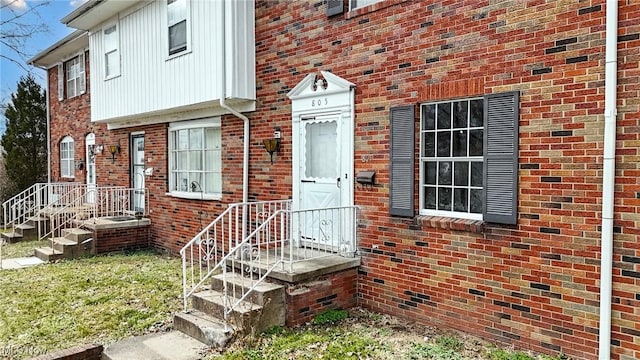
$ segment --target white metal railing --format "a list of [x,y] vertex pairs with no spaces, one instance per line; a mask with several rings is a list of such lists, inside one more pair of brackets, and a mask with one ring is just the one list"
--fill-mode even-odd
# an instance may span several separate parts
[[68,228],[77,226],[79,222],[102,217],[127,216],[136,217],[148,216],[148,206],[143,206],[148,203],[148,189],[136,188],[112,187],[97,187],[87,189],[87,191],[80,191],[78,188],[69,195],[73,200],[49,214],[49,227],[48,231],[40,236],[40,239],[50,238],[52,250],[55,238],[63,236],[63,230]]
[[215,272],[221,271],[221,261],[232,249],[243,241],[244,236],[249,230],[250,224],[257,224],[263,221],[277,211],[290,209],[291,200],[277,200],[230,204],[217,218],[204,228],[180,250],[183,266],[183,288],[184,308],[187,312],[187,299],[202,286],[207,279]]
[[[222,274],[224,304],[224,320],[226,324],[234,309],[275,269],[279,267],[284,271],[294,272],[294,265],[298,262],[315,259],[322,257],[340,255],[352,257],[355,253],[357,242],[356,228],[358,207],[353,206],[298,210],[280,209],[249,222],[248,235],[239,243],[230,242],[227,246],[216,237],[206,237],[209,231],[203,231],[194,238],[193,243],[204,244],[204,249],[197,261],[205,261],[207,265],[195,264],[192,247],[185,246],[181,251],[183,262],[184,310],[188,311],[188,298],[201,287],[210,276],[218,273]],[[229,273],[239,272],[244,276],[242,286],[228,280]],[[194,272],[195,268],[201,268],[199,277]],[[199,282],[195,283],[194,279],[200,278]],[[201,269],[210,269],[206,273]],[[214,266],[208,265],[213,260]]]
[[12,231],[15,232],[17,226],[26,223],[30,217],[38,215],[39,211],[48,206],[53,206],[64,205],[63,200],[63,196],[74,189],[87,186],[79,183],[36,183],[13,197],[2,204],[3,214],[4,230],[6,231],[8,227],[12,227]]

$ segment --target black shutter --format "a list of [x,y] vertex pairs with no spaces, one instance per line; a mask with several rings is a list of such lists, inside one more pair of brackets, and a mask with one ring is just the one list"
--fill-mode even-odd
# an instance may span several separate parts
[[410,217],[414,215],[414,122],[414,106],[402,106],[390,108],[390,184],[389,207],[391,215],[404,216]]
[[343,13],[344,5],[344,4],[343,0],[327,0],[327,16],[331,16]]
[[484,137],[484,207],[483,221],[507,224],[516,224],[517,219],[518,167],[518,130],[519,108],[519,92],[511,92],[487,95],[484,99],[485,132]]

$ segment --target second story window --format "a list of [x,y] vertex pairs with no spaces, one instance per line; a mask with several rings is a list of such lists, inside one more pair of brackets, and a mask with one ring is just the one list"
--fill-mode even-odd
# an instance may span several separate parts
[[75,57],[68,61],[64,65],[65,70],[66,90],[66,97],[71,98],[79,95],[85,93],[85,77],[84,54]]
[[169,55],[176,54],[187,50],[188,36],[188,7],[187,0],[167,0],[167,14],[168,36],[168,43]]
[[107,79],[120,75],[119,41],[117,24],[114,24],[103,29],[103,40],[104,44],[105,78]]

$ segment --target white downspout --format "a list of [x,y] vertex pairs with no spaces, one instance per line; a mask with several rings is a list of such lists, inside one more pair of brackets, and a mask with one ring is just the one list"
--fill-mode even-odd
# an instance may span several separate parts
[[[222,69],[220,77],[220,106],[230,112],[237,117],[243,120],[244,124],[244,134],[243,138],[244,142],[243,161],[243,187],[242,202],[246,204],[248,201],[248,192],[249,178],[248,176],[249,160],[250,131],[249,120],[246,116],[229,106],[225,101],[226,97],[226,73],[227,69],[226,54],[226,16],[225,1],[221,1],[222,14],[221,25],[222,29],[220,42],[221,54],[221,59]],[[247,225],[246,206],[243,206],[242,240],[246,237]]]
[[613,235],[615,169],[617,98],[617,53],[618,7],[617,0],[607,0],[606,7],[606,34],[605,57],[605,79],[604,140],[603,171],[602,217],[601,258],[600,297],[599,338],[599,360],[610,360],[611,340],[611,307],[612,285]]

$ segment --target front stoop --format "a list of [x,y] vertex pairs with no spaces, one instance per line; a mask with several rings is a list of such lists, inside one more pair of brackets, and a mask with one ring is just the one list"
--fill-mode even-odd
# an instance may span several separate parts
[[35,255],[43,261],[52,261],[64,258],[77,258],[91,253],[92,247],[91,241],[93,234],[93,232],[79,228],[71,228],[63,230],[64,237],[57,237],[52,239],[53,247],[49,246],[35,249]]
[[[241,301],[228,317],[228,329],[224,324],[224,296],[222,292],[223,284],[222,275],[217,275],[212,278],[212,289],[203,291],[192,295],[192,305],[194,309],[188,313],[177,313],[174,318],[174,328],[210,346],[225,347],[235,334],[242,336],[257,334],[274,326],[285,324],[285,294],[283,286],[269,283],[260,283],[245,301]],[[236,274],[227,274],[228,288],[248,290],[250,280]],[[238,301],[232,297],[230,301]]]

